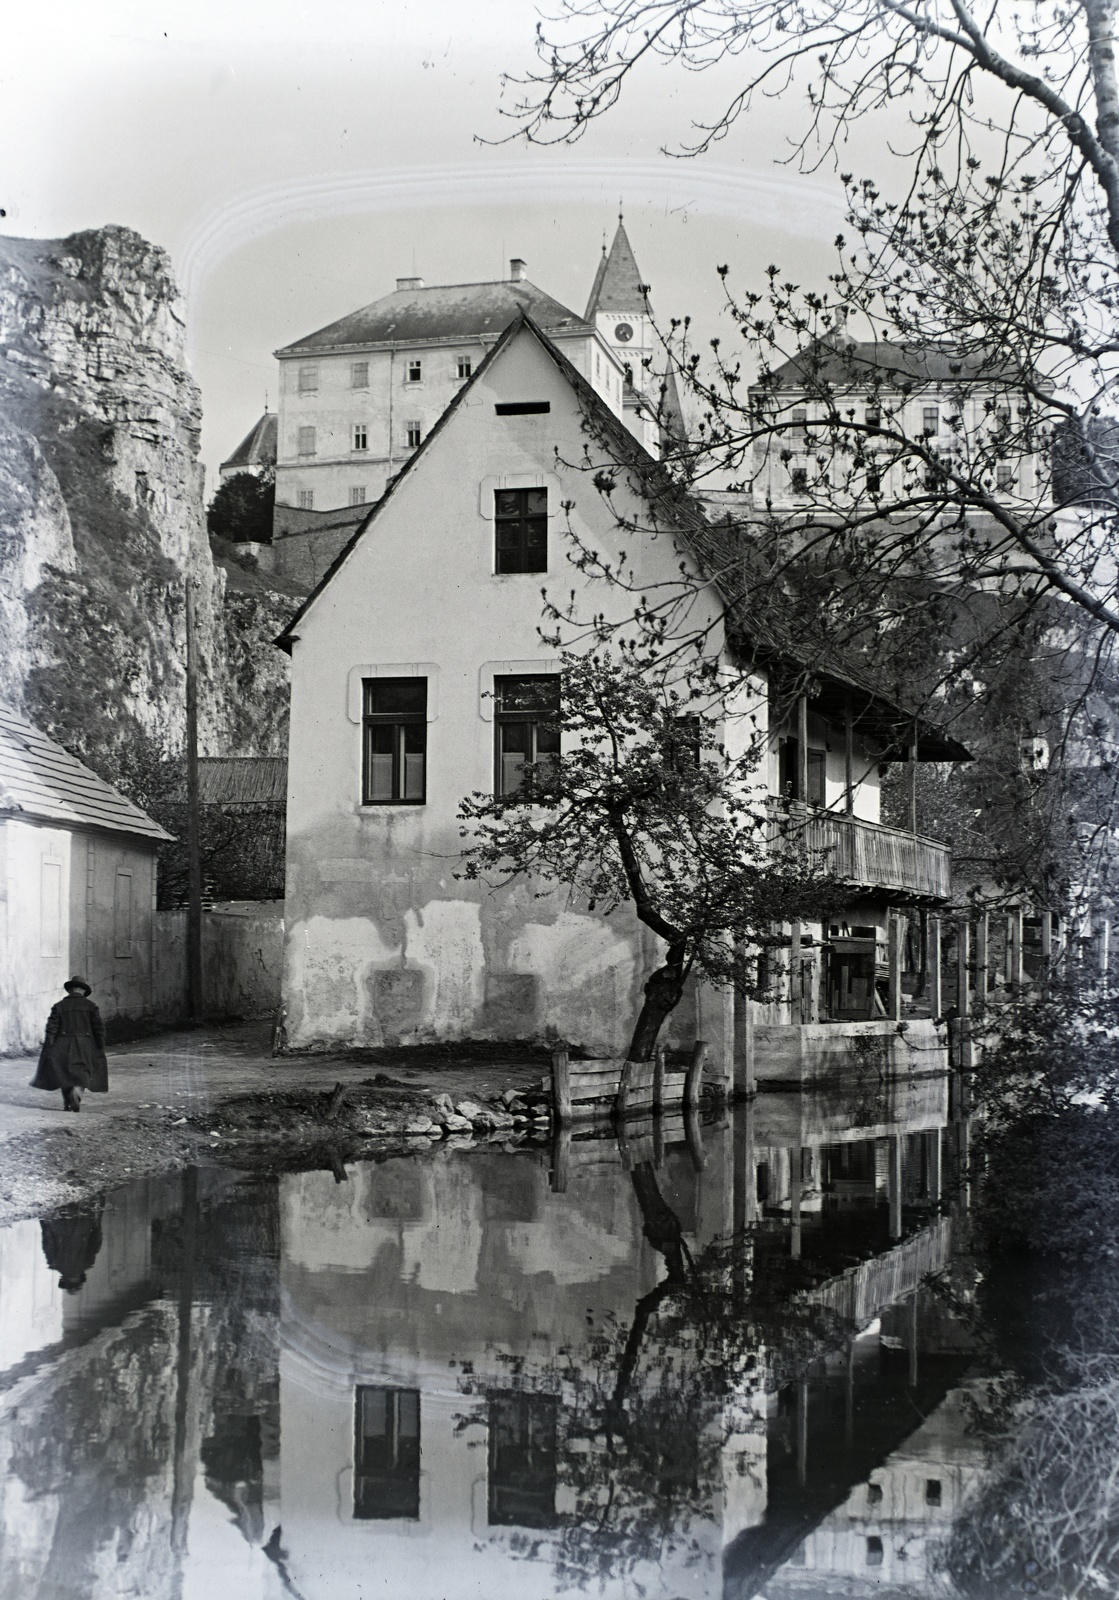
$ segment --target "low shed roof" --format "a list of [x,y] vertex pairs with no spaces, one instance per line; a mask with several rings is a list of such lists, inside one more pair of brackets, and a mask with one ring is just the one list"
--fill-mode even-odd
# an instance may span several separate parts
[[201,804],[282,805],[286,802],[287,762],[286,757],[216,757],[199,759],[199,799]]
[[15,815],[65,826],[102,829],[160,842],[173,837],[147,814],[10,707],[0,704],[0,815]]

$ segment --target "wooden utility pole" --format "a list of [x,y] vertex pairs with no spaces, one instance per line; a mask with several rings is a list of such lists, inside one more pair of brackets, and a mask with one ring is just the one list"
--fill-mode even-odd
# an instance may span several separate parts
[[918,767],[918,737],[916,724],[914,724],[908,751],[909,767],[909,820],[910,832],[914,834],[918,833],[918,787],[917,783]]
[[851,697],[849,693],[845,700],[845,812],[849,816],[854,814],[854,723]]
[[203,1021],[202,964],[202,875],[200,834],[197,693],[198,671],[196,622],[194,610],[194,580],[188,575],[186,583],[186,702],[188,881],[187,930],[188,1010],[190,1023],[197,1025]]

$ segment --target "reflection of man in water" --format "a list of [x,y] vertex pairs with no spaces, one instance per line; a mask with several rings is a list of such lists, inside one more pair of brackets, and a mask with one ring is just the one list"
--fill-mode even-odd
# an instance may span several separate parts
[[69,1293],[77,1293],[86,1281],[86,1274],[94,1264],[102,1244],[101,1209],[97,1211],[66,1214],[41,1223],[42,1244],[47,1266],[60,1274],[59,1287]]

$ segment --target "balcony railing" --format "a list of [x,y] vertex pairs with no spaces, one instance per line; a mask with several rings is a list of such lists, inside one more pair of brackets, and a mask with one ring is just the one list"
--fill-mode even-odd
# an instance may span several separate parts
[[801,825],[809,856],[844,880],[863,887],[890,890],[922,897],[948,899],[951,892],[951,865],[949,848],[939,841],[841,814],[793,804],[778,809],[781,829],[790,838]]

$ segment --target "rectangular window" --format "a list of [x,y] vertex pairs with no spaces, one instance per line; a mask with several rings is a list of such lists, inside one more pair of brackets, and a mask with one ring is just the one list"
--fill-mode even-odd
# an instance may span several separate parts
[[926,1479],[925,1500],[927,1505],[939,1507],[942,1503],[942,1483],[940,1479]]
[[298,505],[299,509],[308,510],[314,509],[314,490],[298,490]]
[[420,383],[422,380],[422,361],[417,358],[408,360],[406,368],[406,381],[409,383]]
[[802,797],[798,794],[799,778],[799,742],[795,737],[781,738],[778,747],[778,784],[780,796],[787,800],[796,800]]
[[550,401],[523,401],[500,403],[495,404],[495,414],[501,416],[527,415],[546,414],[550,412]]
[[794,449],[806,447],[806,437],[807,412],[805,408],[794,408],[791,414],[792,435],[791,444]]
[[302,426],[298,428],[297,443],[297,452],[300,457],[312,456],[316,454],[316,429],[312,426]]
[[922,411],[922,429],[924,434],[929,437],[934,437],[938,435],[940,430],[939,409],[935,406],[925,406]]
[[685,714],[674,719],[670,733],[667,752],[668,764],[674,772],[684,773],[698,769],[701,759],[701,725],[699,715]]
[[808,759],[808,803],[823,808],[826,804],[826,751],[810,749],[807,753]]
[[495,792],[503,795],[517,793],[523,786],[526,765],[542,763],[560,754],[560,680],[557,674],[496,677],[494,681],[495,705]]
[[806,496],[809,492],[807,469],[803,467],[794,467],[789,470],[792,493]]
[[547,490],[542,488],[495,491],[495,572],[500,573],[540,572],[547,570]]
[[422,424],[420,420],[411,420],[406,423],[406,437],[407,447],[411,449],[418,448],[422,441]]
[[871,428],[879,428],[881,425],[881,413],[879,407],[868,407],[865,416],[866,425]]
[[463,379],[469,378],[472,374],[472,358],[468,355],[458,355],[456,363],[457,378]]
[[998,462],[997,467],[997,486],[1000,491],[1010,491],[1015,485],[1015,475],[1013,465],[1005,462]]
[[363,804],[424,804],[426,796],[427,679],[418,677],[368,679],[364,681],[364,707]]
[[40,949],[42,957],[56,959],[62,956],[62,882],[63,862],[55,860],[41,859],[41,940]]
[[132,873],[118,870],[116,874],[114,902],[114,956],[118,958],[130,958],[132,951]]
[[488,1397],[488,1525],[547,1529],[555,1524],[555,1497],[557,1477],[557,1401],[554,1396],[519,1392],[502,1392]]
[[298,393],[303,394],[312,394],[318,392],[318,366],[300,366],[298,370]]
[[350,487],[350,502],[351,506],[363,505],[366,501],[366,487],[363,485]]
[[420,1393],[416,1390],[360,1386],[356,1392],[354,1464],[354,1518],[360,1520],[419,1519],[420,1485]]
[[366,451],[368,447],[368,435],[366,423],[355,423],[352,428],[352,450],[357,451]]
[[351,363],[351,388],[356,389],[367,389],[369,385],[369,361],[361,361]]

